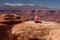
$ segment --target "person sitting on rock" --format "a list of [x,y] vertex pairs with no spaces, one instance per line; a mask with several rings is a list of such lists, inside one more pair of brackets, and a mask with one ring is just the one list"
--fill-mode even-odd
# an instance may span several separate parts
[[35,14],[35,23],[41,23],[39,16],[38,10]]

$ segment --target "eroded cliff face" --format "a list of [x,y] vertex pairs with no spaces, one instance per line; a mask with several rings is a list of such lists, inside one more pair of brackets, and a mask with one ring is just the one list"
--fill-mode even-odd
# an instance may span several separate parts
[[[51,10],[47,9],[49,10],[45,9],[40,9],[42,10],[38,10],[39,15],[41,20],[48,21],[60,22],[60,10],[54,9],[56,10]],[[34,20],[34,18],[36,10],[32,9],[34,10],[1,10],[0,11],[2,11],[1,14],[18,14],[19,16],[23,16],[29,19],[30,20]]]
[[36,38],[40,40],[47,40],[47,38],[51,30],[56,29],[60,29],[60,25],[58,23],[54,22],[50,22],[42,21],[42,23],[36,23],[33,21],[26,21],[28,22],[24,22],[16,25],[12,28],[12,34],[17,35],[18,35],[17,38],[18,40],[21,39],[25,40],[29,40],[29,38]]
[[0,17],[0,40],[11,40],[12,36],[11,35],[11,29],[13,26],[14,25],[22,22],[21,19],[21,17],[15,14],[1,14]]

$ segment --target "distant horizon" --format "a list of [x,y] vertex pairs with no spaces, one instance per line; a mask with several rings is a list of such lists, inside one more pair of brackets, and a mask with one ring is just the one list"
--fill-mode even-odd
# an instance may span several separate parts
[[49,7],[52,8],[60,8],[60,4],[59,6],[60,2],[60,0],[0,0],[0,4],[10,3],[13,4],[32,4],[36,5]]
[[0,4],[1,5],[13,5],[11,6],[18,5],[26,5],[37,6],[42,6],[50,8],[58,8],[56,7],[51,7],[42,5],[32,4],[27,4],[15,3],[3,3],[5,4]]

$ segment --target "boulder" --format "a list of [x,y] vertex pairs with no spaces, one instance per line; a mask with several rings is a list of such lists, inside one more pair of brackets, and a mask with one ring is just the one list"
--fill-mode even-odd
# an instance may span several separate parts
[[12,34],[15,35],[19,35],[16,37],[22,37],[22,39],[26,39],[24,38],[27,37],[27,39],[32,38],[36,38],[41,40],[45,40],[43,39],[47,40],[47,38],[49,34],[49,33],[51,30],[60,28],[60,25],[58,23],[52,22],[40,21],[43,23],[36,23],[33,21],[25,21],[27,22],[23,22],[19,24],[15,25],[14,26],[12,29]]

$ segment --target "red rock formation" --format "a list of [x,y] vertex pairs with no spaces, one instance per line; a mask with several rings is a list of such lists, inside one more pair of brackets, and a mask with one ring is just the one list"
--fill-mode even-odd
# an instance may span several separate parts
[[[60,10],[41,10],[37,11],[41,14],[39,14],[40,16],[41,21],[42,20],[49,21],[53,21],[60,22]],[[5,13],[10,14],[17,14],[21,16],[24,16],[30,20],[34,19],[34,12],[37,10],[9,10],[11,11],[6,10],[5,12],[5,10],[1,13],[7,14]]]

